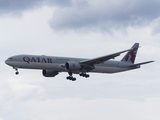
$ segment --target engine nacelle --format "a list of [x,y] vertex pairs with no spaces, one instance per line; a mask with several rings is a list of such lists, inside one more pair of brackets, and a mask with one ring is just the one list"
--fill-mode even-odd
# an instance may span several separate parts
[[53,70],[43,70],[42,72],[43,76],[48,77],[54,77],[59,74],[58,73],[58,72]]
[[67,62],[66,61],[65,66],[66,70],[71,71],[77,71],[81,69],[81,65],[77,62],[71,61]]

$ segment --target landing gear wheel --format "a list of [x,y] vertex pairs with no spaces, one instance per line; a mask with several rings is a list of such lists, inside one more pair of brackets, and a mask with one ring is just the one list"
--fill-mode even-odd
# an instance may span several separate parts
[[80,73],[79,75],[86,78],[90,77],[90,75],[85,73]]
[[76,78],[72,77],[73,76],[69,76],[65,78],[68,80],[76,81]]
[[17,67],[13,67],[13,70],[14,68],[16,72],[15,73],[17,76],[19,74],[18,69]]
[[75,81],[76,81],[76,77],[75,79],[72,75],[73,73],[72,72],[68,72],[69,76],[65,78],[68,80]]
[[85,76],[86,78],[90,77],[90,75],[86,74]]
[[72,81],[76,81],[76,78],[72,78]]
[[18,71],[14,74],[18,75],[20,73]]

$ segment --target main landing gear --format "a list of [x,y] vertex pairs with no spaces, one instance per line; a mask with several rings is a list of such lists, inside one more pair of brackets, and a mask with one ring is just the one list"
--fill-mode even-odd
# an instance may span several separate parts
[[13,67],[13,70],[14,68],[16,72],[15,73],[17,76],[19,74],[18,69],[17,67]]
[[[65,78],[68,80],[75,81],[76,81],[76,77],[75,79],[72,75],[73,73],[72,72],[68,72],[69,76]],[[86,78],[90,77],[90,75],[85,73],[80,73],[79,75]]]
[[86,78],[90,77],[90,75],[85,73],[80,73],[79,75]]
[[76,77],[75,79],[73,76],[69,76],[65,78],[68,80],[76,81]]
[[69,76],[65,78],[68,80],[76,81],[76,77],[75,79],[72,75],[73,73],[72,72],[68,72]]

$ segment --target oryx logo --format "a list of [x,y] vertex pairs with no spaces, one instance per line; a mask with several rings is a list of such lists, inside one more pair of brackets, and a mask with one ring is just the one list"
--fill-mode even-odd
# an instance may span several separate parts
[[129,61],[133,63],[134,63],[137,51],[137,49],[135,47],[133,50],[129,52],[125,58],[125,61]]

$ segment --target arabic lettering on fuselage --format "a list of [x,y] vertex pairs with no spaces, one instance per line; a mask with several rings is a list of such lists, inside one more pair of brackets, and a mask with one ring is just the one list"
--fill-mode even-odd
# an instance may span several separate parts
[[25,56],[24,58],[23,56],[23,61],[28,63],[29,64],[31,62],[44,63],[52,63],[52,58],[48,58],[40,57],[31,57]]

